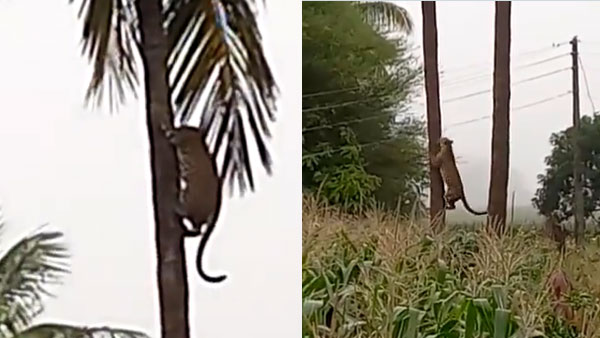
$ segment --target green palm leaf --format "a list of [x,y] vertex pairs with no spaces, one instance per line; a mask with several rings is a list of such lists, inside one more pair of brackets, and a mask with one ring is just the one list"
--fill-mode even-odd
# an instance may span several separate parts
[[146,334],[136,331],[103,327],[92,328],[86,327],[79,327],[67,325],[55,324],[40,324],[32,327],[18,334],[16,334],[14,338],[86,338],[98,337],[115,338],[148,338]]
[[[270,175],[271,159],[265,141],[270,135],[267,119],[274,121],[274,106],[277,88],[268,63],[264,55],[261,35],[258,29],[253,1],[172,0],[167,2],[168,32],[172,50],[169,65],[175,105],[182,121],[187,121],[194,110],[199,109],[203,112],[199,128],[211,132],[215,154],[224,149],[222,172],[240,183],[240,190],[244,192],[247,182],[254,191],[254,181],[251,168],[247,137],[247,127],[251,132],[263,166]],[[220,8],[224,15],[220,15]]]
[[68,257],[65,247],[56,241],[63,236],[61,232],[45,232],[31,235],[21,240],[0,258],[0,317],[0,322],[13,332],[28,326],[33,318],[43,310],[43,305],[41,299],[43,295],[51,295],[46,288],[49,285],[59,283],[62,276],[69,271],[66,261]]
[[[209,132],[210,140],[215,155],[224,154],[220,172],[229,178],[231,184],[238,180],[241,193],[245,190],[247,184],[254,191],[254,181],[249,151],[248,128],[253,137],[263,167],[271,174],[271,158],[265,142],[270,136],[267,120],[273,121],[277,89],[274,78],[264,54],[261,35],[258,29],[254,1],[212,0],[164,0],[164,22],[170,43],[169,74],[175,108],[182,122],[187,122],[195,110],[203,111],[200,128]],[[132,0],[81,0],[80,16],[84,20],[83,39],[83,52],[95,66],[86,101],[94,97],[101,103],[104,85],[108,86],[112,108],[115,96],[123,103],[126,88],[135,91],[139,75],[134,62],[134,52],[140,53],[138,17]]]
[[83,20],[82,53],[93,63],[94,69],[91,81],[85,98],[86,102],[96,98],[96,104],[100,104],[104,97],[105,86],[108,87],[108,97],[111,110],[118,107],[117,103],[123,103],[125,99],[125,93],[127,89],[135,95],[135,90],[138,84],[138,73],[134,59],[134,52],[138,35],[137,26],[137,17],[130,1],[122,0],[81,0],[79,15]]
[[393,31],[411,33],[413,29],[413,23],[407,10],[391,2],[381,1],[355,1],[354,3],[363,14],[367,22],[368,22],[384,32],[389,32]]

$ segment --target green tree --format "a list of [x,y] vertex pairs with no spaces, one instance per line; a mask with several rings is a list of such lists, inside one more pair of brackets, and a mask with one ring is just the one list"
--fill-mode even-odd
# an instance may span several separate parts
[[[49,294],[48,287],[59,283],[64,275],[69,272],[66,247],[61,243],[63,233],[55,231],[47,231],[43,232],[38,230],[34,233],[23,238],[7,250],[3,250],[0,256],[0,274],[2,278],[2,286],[0,286],[0,336],[10,338],[38,338],[61,337],[69,338],[86,337],[96,334],[117,336],[125,338],[144,338],[148,335],[137,331],[106,327],[81,327],[56,323],[32,324],[33,320],[44,311],[43,297]],[[4,225],[0,221],[0,230]]]
[[303,184],[306,190],[320,193],[329,202],[341,205],[352,211],[360,210],[364,205],[377,200],[392,208],[396,208],[399,202],[407,212],[417,198],[425,183],[425,167],[413,165],[423,163],[423,123],[408,112],[410,101],[416,94],[420,80],[420,67],[409,51],[409,47],[404,36],[384,38],[378,30],[375,22],[369,25],[363,6],[355,2],[305,2],[303,8]]
[[411,18],[406,9],[397,5],[392,2],[380,1],[353,1],[352,4],[356,6],[361,12],[366,21],[376,27],[382,34],[397,32],[411,33],[413,29],[413,23]]
[[[546,169],[544,174],[537,175],[539,186],[532,201],[534,206],[541,215],[549,216],[553,211],[561,222],[574,216],[573,197],[573,146],[570,137],[571,127],[557,133],[553,133],[550,138],[552,149],[551,154],[545,158]],[[600,116],[595,114],[593,117],[583,116],[580,121],[580,142],[582,161],[584,165],[583,177],[584,215],[586,219],[593,217],[595,211],[600,210],[600,163]]]
[[[102,102],[104,87],[108,85],[110,106],[124,101],[126,91],[135,91],[142,73],[150,151],[155,229],[158,263],[157,267],[162,336],[168,338],[189,338],[187,277],[183,241],[183,229],[173,211],[178,187],[176,160],[174,150],[168,142],[160,126],[172,127],[176,116],[186,124],[195,110],[203,111],[199,128],[214,136],[212,146],[214,157],[222,153],[224,158],[219,167],[222,175],[226,175],[230,184],[238,183],[241,194],[248,188],[255,189],[249,150],[257,150],[263,167],[270,173],[271,159],[265,140],[270,136],[267,120],[273,120],[277,90],[269,65],[265,58],[253,0],[240,1],[226,0],[204,1],[160,0],[81,0],[81,16],[83,20],[83,52],[95,66],[87,98],[96,98],[98,103]],[[253,134],[254,146],[249,148],[247,134]]]

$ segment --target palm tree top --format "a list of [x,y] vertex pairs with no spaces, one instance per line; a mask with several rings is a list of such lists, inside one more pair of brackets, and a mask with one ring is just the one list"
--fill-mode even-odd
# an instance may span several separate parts
[[412,33],[414,26],[413,22],[408,12],[405,8],[399,6],[392,2],[382,1],[353,1],[353,4],[355,4],[363,14],[367,22],[368,22],[384,33],[395,32]]
[[[187,124],[193,112],[202,111],[199,128],[206,131],[215,156],[222,153],[221,174],[229,179],[230,184],[237,182],[242,194],[248,185],[252,191],[255,187],[249,149],[257,149],[262,165],[270,175],[272,162],[266,140],[271,136],[269,124],[275,120],[275,104],[278,94],[278,89],[268,62],[265,58],[261,35],[256,19],[256,5],[254,0],[237,1],[231,0],[166,0],[164,4],[164,24],[169,43],[168,67],[173,102],[178,120]],[[104,87],[108,87],[111,109],[124,102],[126,91],[135,94],[138,83],[139,73],[137,65],[140,49],[140,30],[138,26],[138,17],[133,0],[81,0],[80,16],[83,21],[83,53],[93,62],[94,70],[85,102],[95,98],[97,105],[103,100]],[[249,147],[248,133],[253,135],[255,147]]]
[[[144,332],[126,329],[107,327],[84,327],[53,323],[32,325],[33,320],[44,310],[43,296],[53,296],[48,290],[48,286],[59,284],[69,271],[67,247],[62,242],[63,234],[58,231],[40,231],[46,225],[42,225],[31,234],[23,238],[7,250],[3,250],[0,259],[0,311],[0,337],[27,338],[52,337],[89,337],[98,336],[132,338],[149,338]],[[5,225],[0,219],[0,230]]]

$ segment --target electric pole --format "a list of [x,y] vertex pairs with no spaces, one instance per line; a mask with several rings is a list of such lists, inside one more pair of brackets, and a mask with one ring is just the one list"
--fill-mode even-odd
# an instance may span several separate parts
[[572,46],[572,73],[573,113],[573,125],[571,138],[572,140],[574,157],[573,160],[573,184],[574,192],[573,197],[575,233],[576,243],[581,246],[585,227],[584,210],[584,205],[582,186],[582,176],[583,171],[581,165],[581,151],[579,142],[580,124],[579,86],[578,61],[578,39],[576,35],[570,42]]

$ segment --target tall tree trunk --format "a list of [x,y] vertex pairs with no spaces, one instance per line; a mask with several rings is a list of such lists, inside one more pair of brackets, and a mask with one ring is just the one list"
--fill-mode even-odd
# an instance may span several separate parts
[[152,189],[155,226],[155,239],[157,250],[157,265],[161,326],[161,337],[166,338],[189,338],[188,309],[188,293],[183,231],[174,212],[174,204],[177,194],[177,169],[175,153],[161,129],[161,123],[172,127],[173,115],[168,80],[167,63],[168,45],[162,22],[162,8],[160,0],[136,0],[142,40],[141,56],[144,68],[144,82],[145,88],[147,125],[151,154]]
[[[430,154],[435,153],[440,150],[438,142],[441,135],[441,119],[439,93],[439,80],[438,69],[437,40],[436,8],[435,1],[422,1],[423,29],[424,65],[426,97],[427,107],[427,123],[429,144],[428,145]],[[430,163],[429,171],[430,181],[430,222],[438,229],[444,226],[445,220],[445,215],[443,203],[443,196],[444,192],[443,183],[439,170],[433,168]]]
[[488,207],[488,225],[495,226],[498,232],[503,232],[506,223],[507,193],[509,169],[509,138],[510,118],[509,114],[510,104],[510,69],[511,1],[497,1],[495,5],[495,46],[493,96],[494,96],[493,111],[492,146],[491,170]]

